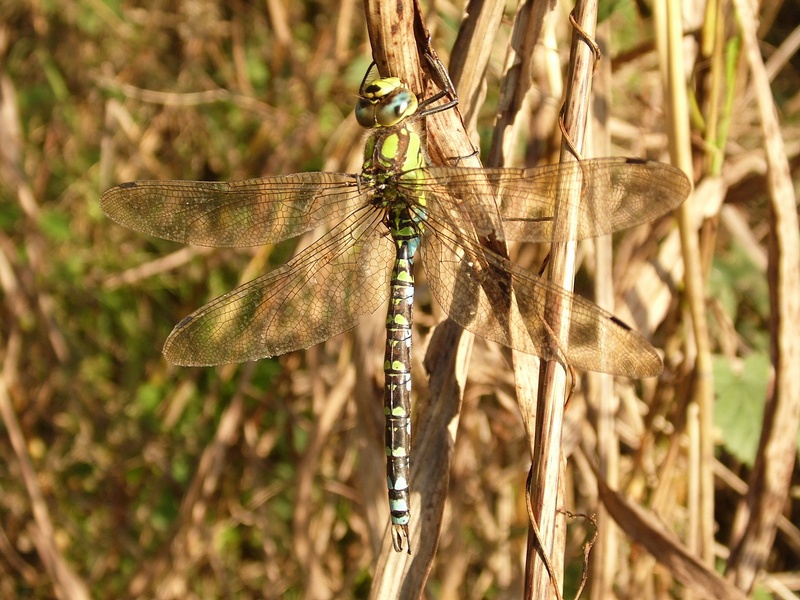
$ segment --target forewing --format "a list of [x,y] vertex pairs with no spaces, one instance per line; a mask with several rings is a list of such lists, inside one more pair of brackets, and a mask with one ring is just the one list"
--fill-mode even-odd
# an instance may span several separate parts
[[[428,190],[444,205],[459,205],[465,207],[485,207],[480,218],[473,218],[477,235],[486,235],[499,230],[491,213],[499,210],[506,239],[535,242],[568,241],[555,236],[552,225],[556,202],[564,202],[564,211],[577,202],[574,210],[578,217],[576,240],[607,234],[651,221],[675,208],[686,200],[691,189],[689,181],[680,169],[662,163],[625,158],[603,158],[524,169],[472,169],[460,167],[429,167],[420,189]],[[564,193],[576,185],[581,189],[579,194]]]
[[180,322],[165,343],[164,352],[169,361],[179,365],[202,366],[249,361],[281,354],[314,345],[355,326],[360,316],[374,312],[387,298],[393,248],[381,220],[382,214],[368,207],[351,216],[284,266],[241,286],[209,303]]
[[369,191],[358,184],[357,175],[313,172],[282,176],[226,182],[174,181],[141,181],[122,184],[103,192],[101,206],[106,215],[120,224],[137,231],[165,239],[205,246],[222,247],[244,247],[276,242],[296,236],[322,223],[340,219],[366,203],[365,194]]
[[[525,270],[478,244],[474,232],[470,233],[462,224],[436,209],[437,204],[431,200],[421,248],[422,259],[432,293],[443,309],[456,323],[477,335],[523,352],[569,364],[577,368],[638,378],[658,375],[662,369],[662,360],[649,342],[615,317],[593,303]],[[571,304],[568,346],[560,347],[548,323],[552,322],[545,307],[564,300]]]

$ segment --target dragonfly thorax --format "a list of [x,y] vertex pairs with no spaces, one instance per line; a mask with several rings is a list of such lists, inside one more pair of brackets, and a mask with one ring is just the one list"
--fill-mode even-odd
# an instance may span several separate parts
[[415,114],[418,108],[418,99],[398,77],[390,77],[376,80],[362,85],[355,109],[356,118],[359,124],[366,128],[390,127],[398,124],[405,119]]
[[405,123],[401,126],[375,132],[369,139],[365,147],[364,164],[362,174],[372,174],[381,183],[380,178],[387,178],[391,180],[394,176],[401,176],[405,178],[419,176],[410,172],[425,166],[426,160],[420,135],[412,126],[412,123]]

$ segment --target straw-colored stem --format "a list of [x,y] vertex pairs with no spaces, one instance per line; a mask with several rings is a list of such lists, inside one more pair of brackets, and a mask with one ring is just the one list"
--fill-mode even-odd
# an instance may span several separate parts
[[[564,460],[562,452],[562,434],[565,402],[568,395],[568,375],[563,365],[553,361],[542,361],[540,371],[532,486],[532,509],[538,525],[544,554],[552,558],[558,589],[563,587],[563,563],[565,536],[565,524],[563,516],[559,517],[559,508],[563,500],[561,485],[563,480]],[[580,157],[588,116],[591,79],[596,59],[593,47],[586,41],[593,37],[597,18],[597,3],[593,0],[576,3],[570,59],[570,65],[563,116],[565,137],[562,143],[561,162],[577,161]],[[570,242],[552,244],[547,278],[562,288],[572,291],[574,283],[576,243]],[[569,334],[570,304],[548,296],[545,311],[555,338],[562,349],[567,347]],[[555,230],[560,232],[558,239],[575,240],[574,232],[578,216],[566,206],[579,206],[578,200],[572,202],[556,203]],[[546,569],[536,568],[533,574],[533,598],[554,598],[554,583]],[[567,194],[580,193],[581,186],[571,181],[562,181],[559,193],[567,200]]]
[[767,398],[762,432],[755,464],[749,480],[748,492],[736,516],[726,575],[749,594],[760,570],[764,567],[772,549],[778,519],[788,496],[796,452],[796,439],[800,417],[800,380],[796,372],[800,359],[800,250],[799,229],[796,204],[786,151],[780,129],[776,108],[756,36],[756,21],[749,3],[735,0],[736,13],[742,34],[744,53],[751,75],[764,137],[767,162],[767,180],[770,202],[770,232],[768,277],[772,315],[771,340],[771,353],[775,371],[774,392]]
[[[697,510],[692,510],[699,534],[693,545],[696,552],[708,564],[713,563],[714,525],[713,472],[713,380],[710,345],[708,332],[705,287],[703,279],[698,238],[690,200],[679,207],[678,216],[685,275],[686,296],[693,334],[685,337],[694,342],[697,357],[694,372],[695,384],[691,401],[697,405],[697,413],[690,411],[689,415],[695,414],[699,420],[695,429],[699,438],[695,446],[698,451],[696,495],[688,501]],[[691,176],[692,166],[684,63],[682,22],[679,3],[669,1],[657,3],[655,12],[658,49],[661,59],[661,69],[667,92],[667,119],[672,163]]]
[[[431,340],[425,362],[430,376],[429,384],[430,400],[418,388],[414,401],[411,477],[411,521],[409,527],[411,554],[394,552],[388,532],[383,544],[371,590],[371,598],[416,598],[422,594],[437,549],[449,480],[450,467],[472,343],[472,335],[462,335],[462,330],[448,321],[438,326]],[[419,52],[427,46],[427,33],[417,4],[411,0],[390,4],[372,0],[365,0],[367,26],[375,60],[382,75],[399,77],[415,91],[425,97],[439,91],[430,81],[427,91],[421,70],[426,62]],[[480,166],[479,160],[472,156],[472,148],[457,112],[449,109],[425,119],[429,158],[434,163],[446,163],[454,157],[466,157],[458,163],[464,166]]]

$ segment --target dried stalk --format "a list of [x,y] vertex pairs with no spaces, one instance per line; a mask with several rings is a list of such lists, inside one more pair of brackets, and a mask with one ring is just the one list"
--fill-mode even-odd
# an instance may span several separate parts
[[[553,589],[555,583],[558,592],[563,586],[563,559],[565,548],[565,521],[559,510],[563,498],[562,489],[564,462],[562,451],[562,437],[564,406],[568,393],[567,373],[564,366],[552,361],[543,361],[540,369],[532,486],[532,507],[541,535],[542,553],[553,561],[558,582],[551,581],[551,574],[537,562],[533,572],[531,588],[533,598],[554,598]],[[570,68],[563,117],[565,138],[562,143],[561,162],[577,161],[580,157],[588,115],[591,77],[597,57],[589,39],[594,35],[597,16],[597,3],[593,0],[576,3],[570,59]],[[547,279],[572,292],[575,269],[575,242],[552,244]],[[548,296],[545,312],[557,343],[564,349],[568,344],[570,306]],[[571,203],[556,203],[554,231],[565,232],[558,235],[558,239],[576,239],[570,232],[575,230],[578,217],[562,207],[577,206],[577,201]],[[559,194],[580,193],[581,186],[569,180],[563,182]]]
[[762,125],[768,167],[767,178],[771,206],[768,278],[772,313],[772,359],[775,370],[774,390],[765,407],[764,420],[756,462],[749,481],[748,493],[737,514],[726,573],[741,589],[750,592],[760,569],[764,567],[773,543],[778,519],[788,496],[796,452],[796,439],[800,414],[800,380],[795,372],[800,360],[800,243],[796,204],[787,157],[779,125],[776,109],[756,37],[757,22],[748,3],[736,0],[734,4],[743,40],[743,47],[752,78]]
[[[421,596],[436,552],[449,482],[449,473],[473,336],[461,334],[461,330],[448,321],[438,327],[430,343],[425,363],[430,375],[430,402],[424,402],[417,393],[414,409],[411,478],[411,523],[409,529],[413,555],[398,553],[392,548],[389,534],[385,536],[371,591],[372,598],[416,598]],[[371,0],[365,0],[367,26],[375,60],[382,75],[398,76],[416,92],[423,90],[422,98],[438,91],[432,82],[425,85],[421,70],[425,63],[422,53],[428,42],[419,7],[410,0],[392,4]],[[480,167],[479,159],[471,156],[472,149],[457,111],[444,111],[426,119],[429,157],[433,163],[445,163],[453,157],[465,157],[459,165]]]
[[[688,344],[693,339],[697,358],[694,367],[694,384],[691,401],[697,408],[687,412],[687,418],[700,421],[687,429],[697,431],[698,438],[693,442],[697,451],[697,486],[692,486],[694,492],[688,502],[698,508],[692,512],[699,534],[691,548],[709,565],[713,565],[714,534],[713,443],[713,376],[707,318],[705,290],[696,224],[692,212],[693,202],[686,202],[678,209],[678,219],[684,268],[684,279],[693,335],[684,336]],[[689,111],[685,84],[680,6],[672,2],[658,2],[655,8],[657,46],[660,56],[660,67],[667,91],[666,107],[671,161],[689,175],[693,172],[689,134]]]

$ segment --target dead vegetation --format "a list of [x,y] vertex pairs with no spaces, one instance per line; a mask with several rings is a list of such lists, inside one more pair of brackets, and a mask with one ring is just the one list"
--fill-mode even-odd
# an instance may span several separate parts
[[[364,319],[358,329],[308,350],[235,368],[185,369],[167,365],[159,351],[172,326],[196,307],[283,261],[314,237],[246,252],[189,248],[137,235],[108,221],[99,210],[98,194],[117,182],[138,179],[239,179],[314,170],[357,172],[364,135],[351,115],[356,89],[371,59],[362,5],[348,1],[233,3],[199,0],[168,3],[11,2],[0,6],[0,414],[4,420],[0,440],[0,593],[3,597],[362,598],[394,577],[388,547],[382,432],[383,312]],[[688,137],[678,164],[690,165],[696,188],[680,234],[671,218],[614,237],[613,260],[592,242],[579,245],[578,291],[592,297],[593,283],[614,284],[604,291],[614,313],[664,349],[665,371],[658,379],[612,381],[582,374],[563,419],[564,506],[571,514],[562,547],[565,598],[573,598],[581,582],[585,543],[599,535],[589,557],[587,598],[736,597],[737,591],[790,599],[800,591],[797,442],[796,352],[800,319],[787,319],[799,299],[796,209],[787,182],[798,161],[797,31],[792,4],[766,6],[752,40],[743,35],[732,6],[684,16],[682,104],[667,94],[654,32],[660,16],[642,15],[632,2],[620,4],[594,34],[604,53],[593,80],[593,153],[668,160],[677,136],[668,107],[682,106]],[[524,490],[531,457],[508,352],[476,338],[458,411],[441,533],[424,594],[433,598],[515,598],[523,596],[528,524]],[[459,34],[463,5],[436,2],[424,16],[444,63],[460,54],[459,85],[467,130],[483,152],[517,166],[557,160],[559,112],[572,32],[563,6],[550,15],[529,64],[532,83],[500,149],[493,146],[497,113],[508,108],[509,46],[520,16],[500,9],[492,27]],[[420,276],[414,373],[419,407],[426,407],[428,382],[422,360],[442,313],[428,297]],[[511,247],[513,260],[537,273],[544,254],[533,247]],[[682,250],[692,237],[699,289],[686,281]],[[767,66],[759,77],[754,42]]]

